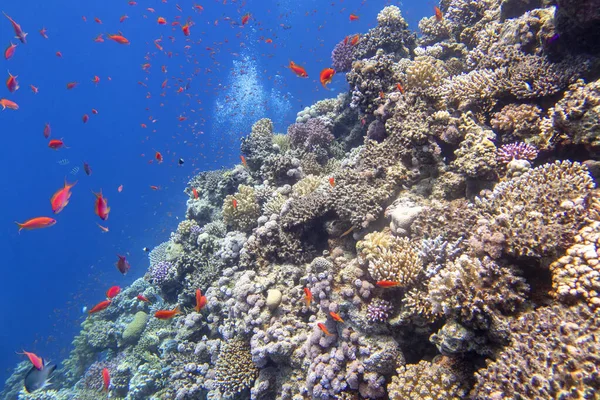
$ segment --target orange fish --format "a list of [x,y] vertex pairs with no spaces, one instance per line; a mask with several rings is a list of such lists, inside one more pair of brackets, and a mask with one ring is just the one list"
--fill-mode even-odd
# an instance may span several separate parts
[[358,16],[354,14],[351,14],[349,15],[349,19],[350,21],[354,21],[359,20],[359,16]]
[[352,38],[351,42],[351,46],[352,44],[353,46],[357,44],[358,42],[360,37],[359,34],[357,34]]
[[24,45],[26,42],[26,37],[28,34],[24,32],[23,31],[20,26],[20,25],[16,23],[13,19],[4,12],[3,13],[6,18],[10,21],[12,25],[17,39],[19,39]]
[[123,15],[124,16],[121,16],[119,21],[121,22],[119,23],[125,22],[123,21],[129,18],[127,15]]
[[56,223],[56,220],[48,217],[36,217],[26,221],[23,223],[15,222],[19,227],[19,232],[24,229],[29,230],[45,228],[52,226]]
[[7,60],[11,59],[14,55],[17,45],[13,44],[12,45],[12,41],[9,46],[6,49],[4,53],[4,56],[6,60]]
[[0,99],[0,106],[2,106],[2,110],[4,110],[7,108],[14,110],[18,110],[19,108],[19,106],[14,102],[10,100],[6,99]]
[[92,114],[97,115],[98,113],[99,112],[95,109],[93,109],[91,110]]
[[92,314],[101,311],[105,309],[111,304],[111,300],[105,300],[97,304],[91,309],[89,310],[89,314]]
[[179,308],[179,304],[172,310],[159,310],[155,312],[155,317],[159,319],[164,319],[162,320],[170,319],[177,315],[181,313]]
[[332,68],[326,68],[321,71],[320,76],[320,81],[322,85],[326,90],[327,88],[327,84],[331,83],[332,79],[335,74],[335,70]]
[[96,85],[100,82],[100,78],[98,76],[94,76],[94,79],[93,77],[92,82],[96,84]]
[[382,91],[380,91],[379,94],[379,96],[381,99],[385,99],[385,93]]
[[163,157],[161,153],[157,151],[156,150],[155,157],[155,158],[159,164],[163,162]]
[[117,189],[119,193],[121,193],[123,189],[123,185],[121,183]]
[[16,78],[19,76],[14,76],[9,72],[8,71],[9,77],[7,78],[6,85],[7,87],[10,92],[12,93],[19,89],[19,86]]
[[47,31],[45,27],[43,27],[39,32],[40,34],[43,38],[48,39],[48,37],[46,33],[47,33]]
[[340,238],[346,236],[352,232],[353,232],[354,228],[355,227],[352,227],[350,228],[341,235],[340,234]]
[[190,26],[187,22],[186,24],[182,26],[182,31],[186,37],[190,35]]
[[91,192],[96,196],[95,205],[95,212],[102,220],[106,220],[108,217],[110,210],[110,208],[107,203],[107,199],[103,197],[102,192],[102,190],[99,191],[101,192],[97,193]]
[[84,114],[82,117],[82,119],[83,123],[87,123],[89,119],[89,118],[88,114]]
[[96,42],[100,43],[104,42],[104,40],[102,36],[103,36],[103,34],[99,34],[94,40]]
[[318,323],[317,326],[328,336],[333,336],[333,334],[331,334],[325,326],[324,324],[320,323]]
[[273,43],[273,40],[269,38],[268,37],[265,41],[265,43],[270,43],[268,44]]
[[236,199],[234,197],[232,200],[232,205],[235,211],[236,209],[237,211],[238,204]]
[[150,188],[153,190],[155,190],[155,191],[160,189],[160,188],[159,186],[151,185],[150,184]]
[[99,18],[95,17],[94,20],[96,23],[101,24],[102,24],[102,22]]
[[157,22],[159,25],[163,25],[167,24],[167,23],[166,19],[162,17],[158,17]]
[[54,150],[58,150],[58,149],[63,147],[64,146],[64,142],[60,139],[53,139],[49,141],[48,146],[50,148]]
[[252,14],[248,13],[244,15],[241,20],[242,25],[243,25],[247,24],[251,16],[251,15]]
[[141,294],[138,294],[136,297],[137,299],[141,301],[150,303],[150,300]]
[[312,299],[312,293],[309,288],[304,288],[305,297],[306,307],[309,308],[310,308],[311,303]]
[[330,177],[329,180],[329,184],[330,182],[331,187],[335,187],[335,179],[334,177]]
[[290,61],[289,66],[290,69],[298,76],[303,78],[307,78],[308,76],[307,72],[306,71],[303,67],[299,66],[292,61]]
[[97,223],[98,227],[102,230],[103,233],[105,233],[109,232],[109,228],[101,225]]
[[57,190],[50,200],[52,209],[55,215],[59,213],[68,205],[71,194],[71,189],[77,182],[72,184],[68,184],[65,179],[63,188]]
[[198,199],[199,197],[198,193],[196,189],[197,188],[193,188],[192,190],[194,199]]
[[442,21],[443,17],[443,13],[442,12],[439,8],[440,7],[434,6],[435,19],[439,22]]
[[376,285],[383,288],[391,288],[400,286],[400,282],[394,281],[383,280],[382,281],[378,281],[377,280]]
[[44,363],[42,358],[31,352],[28,352],[24,350],[21,353],[17,352],[17,354],[22,354],[27,356],[32,364],[36,369],[40,370],[44,367]]
[[62,58],[63,56],[61,52],[59,51],[58,51],[55,53],[57,57]]
[[36,94],[37,94],[39,90],[36,86],[32,85],[30,85],[30,87],[33,93]]
[[207,300],[206,296],[202,295],[201,289],[197,289],[196,294],[196,304],[195,308],[196,312],[200,312],[206,305],[207,304]]
[[66,87],[69,91],[70,90],[74,88],[78,85],[78,82],[70,82],[68,83],[67,83]]
[[106,295],[108,299],[111,299],[118,295],[120,293],[121,289],[119,286],[111,286],[107,291]]
[[340,316],[340,315],[332,311],[330,311],[330,316],[336,321],[342,323],[344,323],[344,321]]
[[103,386],[103,390],[106,392],[110,391],[109,390],[110,384],[111,383],[110,374],[108,368],[104,367],[102,371]]
[[240,157],[242,164],[245,168],[248,168],[247,162],[245,157],[242,155],[240,155]]
[[401,84],[399,83],[397,83],[396,86],[398,90],[399,90],[401,94],[404,94],[404,90]]
[[44,128],[43,133],[44,136],[47,140],[50,137],[51,133],[51,128],[49,123],[46,123]]
[[120,44],[130,44],[129,40],[127,39],[123,36],[118,34],[113,35],[109,34],[107,34],[108,38]]

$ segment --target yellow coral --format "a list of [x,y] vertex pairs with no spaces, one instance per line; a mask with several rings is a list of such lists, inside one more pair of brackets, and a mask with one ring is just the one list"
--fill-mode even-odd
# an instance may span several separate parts
[[312,175],[308,175],[302,179],[298,182],[292,187],[293,194],[296,196],[305,196],[313,192],[321,185],[322,181],[319,177]]
[[225,198],[222,210],[225,223],[229,226],[236,230],[243,231],[249,231],[255,224],[257,219],[260,215],[260,207],[257,201],[256,194],[253,188],[245,185],[241,185],[238,187],[238,191],[234,196],[229,195]]

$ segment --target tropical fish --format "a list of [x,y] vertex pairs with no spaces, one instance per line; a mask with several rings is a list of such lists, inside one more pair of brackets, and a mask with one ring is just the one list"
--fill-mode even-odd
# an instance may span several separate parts
[[6,99],[0,99],[0,105],[2,106],[2,110],[4,110],[7,108],[14,110],[18,110],[19,108],[18,104],[10,100]]
[[43,38],[48,39],[48,37],[46,33],[47,33],[47,31],[45,27],[43,27],[39,32],[40,34]]
[[237,200],[234,197],[232,200],[232,205],[234,210],[237,210],[238,204]]
[[138,294],[136,297],[137,299],[141,301],[150,303],[150,300],[141,294]]
[[11,42],[10,43],[10,44],[6,49],[4,53],[4,56],[6,60],[7,60],[11,59],[14,55],[17,45],[16,45]]
[[88,114],[84,114],[82,118],[83,123],[87,123],[89,119],[89,115]]
[[112,286],[107,290],[106,295],[108,299],[111,299],[118,295],[120,293],[121,289],[119,286]]
[[161,153],[157,151],[156,150],[155,157],[155,158],[159,164],[163,162],[163,157]]
[[289,66],[290,69],[298,76],[303,78],[307,78],[308,76],[307,72],[306,71],[303,67],[299,66],[292,61],[290,61]]
[[240,155],[241,162],[244,167],[247,168],[248,168],[248,165],[246,159],[243,155]]
[[198,193],[196,188],[192,188],[192,191],[194,199],[198,199],[199,197]]
[[344,321],[340,316],[340,315],[332,311],[329,312],[330,316],[336,321],[342,323],[344,323]]
[[62,139],[51,139],[48,144],[48,147],[54,150],[58,150],[58,149],[63,147],[64,145],[64,141],[63,143]]
[[359,40],[360,36],[361,35],[357,34],[356,35],[355,34],[351,40],[351,45],[353,46],[357,44]]
[[121,193],[123,189],[123,185],[122,184],[118,186],[117,190],[120,194]]
[[351,21],[355,21],[359,20],[359,16],[358,16],[354,14],[350,14],[349,16],[349,20]]
[[157,19],[157,23],[160,25],[164,25],[168,23],[167,22],[166,19],[162,17],[158,17]]
[[[50,137],[51,133],[51,127],[49,123],[46,123],[44,127],[43,134],[46,139]],[[67,165],[65,164],[60,164],[63,165]]]
[[335,70],[332,68],[326,68],[321,71],[320,76],[320,81],[322,85],[326,90],[327,88],[327,84],[331,83],[332,79],[335,74]]
[[195,309],[198,313],[199,312],[204,308],[207,303],[207,299],[206,296],[202,295],[202,293],[200,289],[197,289],[196,294],[196,304]]
[[124,37],[124,36],[117,34],[113,35],[109,34],[107,34],[107,37],[112,40],[120,44],[130,44],[129,40]]
[[305,297],[306,307],[309,308],[310,308],[311,303],[312,299],[312,293],[309,288],[304,288]]
[[119,259],[118,260],[115,264],[118,270],[124,275],[131,269],[130,265],[125,256],[117,255]]
[[377,280],[376,285],[383,288],[391,288],[400,286],[400,282],[396,281],[383,280],[382,281],[378,281]]
[[49,380],[56,368],[56,365],[44,361],[44,365],[42,369],[38,369],[34,366],[29,370],[25,376],[24,380],[24,384],[25,390],[29,393],[42,389],[50,385]]
[[16,23],[13,19],[4,12],[3,13],[6,17],[11,23],[15,32],[16,38],[19,39],[24,45],[26,42],[26,37],[28,34],[24,32],[23,31],[20,26],[20,25]]
[[170,319],[181,313],[179,308],[179,304],[172,310],[159,310],[155,312],[155,317],[159,319],[164,319],[162,320]]
[[9,77],[7,78],[6,85],[8,90],[12,93],[19,89],[19,87],[17,79],[15,79],[19,76],[14,76],[9,72],[8,71]]
[[39,90],[36,86],[32,85],[30,85],[30,87],[33,93],[36,94],[40,91]]
[[83,167],[85,172],[87,176],[89,176],[93,173],[92,172],[91,168],[87,162],[83,162]]
[[399,83],[397,83],[396,86],[398,90],[399,90],[401,94],[404,94],[404,90],[403,86]]
[[331,187],[335,187],[335,179],[334,177],[330,177],[329,180],[329,182]]
[[19,234],[23,229],[30,230],[45,228],[52,226],[56,223],[56,220],[48,217],[36,217],[26,221],[23,223],[15,222],[19,227]]
[[103,36],[103,34],[99,34],[94,40],[96,42],[100,43],[104,42],[104,40],[102,36]]
[[248,13],[243,16],[242,15],[241,24],[244,25],[248,23],[251,16],[251,15],[252,14]]
[[186,37],[190,35],[190,27],[189,23],[186,23],[186,24],[182,26],[182,31]]
[[103,233],[105,233],[109,232],[109,228],[101,225],[98,223],[97,222],[98,227],[102,230]]
[[97,304],[88,311],[90,313],[88,314],[93,314],[103,310],[107,308],[111,303],[111,300],[104,300]]
[[354,231],[354,226],[351,227],[341,235],[340,234],[340,238],[343,237],[347,236],[349,234]]
[[103,386],[103,390],[106,392],[108,392],[110,385],[111,380],[110,378],[110,374],[108,368],[104,367],[102,371]]
[[59,51],[58,50],[55,54],[58,58],[62,58],[63,56],[61,52]]
[[78,82],[70,82],[66,84],[67,89],[70,90],[74,88],[78,85]]
[[156,191],[160,189],[160,187],[155,185],[150,185],[150,187],[151,189]]
[[101,24],[102,24],[102,21],[97,17],[95,17],[94,20],[96,23]]
[[317,325],[325,334],[325,335],[329,336],[333,336],[333,334],[329,332],[327,328],[326,328],[324,324],[320,323],[317,324]]
[[438,22],[442,21],[443,17],[443,14],[439,7],[435,6],[434,7],[435,18]]
[[71,189],[77,182],[70,184],[67,183],[66,178],[62,189],[57,190],[50,200],[52,209],[55,215],[59,213],[68,205],[71,194]]
[[108,207],[107,203],[107,199],[103,197],[102,192],[102,190],[99,191],[101,192],[97,193],[92,192],[96,196],[95,207],[95,212],[102,220],[106,220],[108,217],[110,211],[110,207]]
[[28,352],[24,350],[20,353],[17,352],[17,354],[22,354],[27,356],[34,367],[40,370],[44,367],[44,363],[43,359],[32,352]]
[[96,84],[96,85],[100,82],[100,78],[98,76],[94,76],[94,79],[93,77],[92,82]]
[[126,15],[122,15],[124,16],[121,16],[119,20],[121,24],[122,23],[127,19],[130,18]]

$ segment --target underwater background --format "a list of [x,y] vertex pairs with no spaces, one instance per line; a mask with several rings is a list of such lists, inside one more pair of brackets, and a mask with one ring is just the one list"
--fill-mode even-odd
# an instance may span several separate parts
[[[0,42],[7,46],[2,62],[9,72],[0,99],[11,100],[0,113],[5,150],[0,161],[5,182],[0,221],[4,262],[0,291],[0,382],[6,381],[2,399],[57,399],[120,398],[128,399],[273,398],[595,398],[600,390],[598,337],[600,208],[596,189],[600,104],[598,45],[600,14],[594,1],[499,0],[387,1],[120,1],[108,2],[13,2],[2,7]],[[22,381],[38,368],[20,352],[24,349],[58,365],[50,386],[26,393]],[[42,216],[56,218],[55,226],[19,232],[15,223]],[[50,198],[66,183],[74,184],[63,210],[53,214]],[[100,190],[110,207],[110,218],[99,218],[96,195]],[[119,254],[127,259],[129,271],[115,266]],[[20,29],[28,34],[24,43],[14,36]],[[119,293],[107,295],[107,289],[117,286]],[[57,138],[63,146],[49,148]]]

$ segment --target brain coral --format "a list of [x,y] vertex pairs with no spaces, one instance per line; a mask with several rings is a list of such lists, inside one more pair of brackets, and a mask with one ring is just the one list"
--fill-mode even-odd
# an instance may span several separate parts
[[254,382],[258,374],[258,369],[252,360],[249,344],[239,339],[234,339],[222,344],[215,370],[215,377],[216,385],[223,396],[233,396],[250,387]]
[[505,242],[505,250],[511,254],[521,256],[536,256],[553,255],[570,244],[574,233],[581,227],[589,207],[586,200],[594,187],[594,183],[586,168],[581,163],[566,161],[545,164],[508,181],[497,184],[493,191],[484,197],[475,199],[479,215],[490,223],[491,229],[504,235]]
[[260,207],[257,201],[256,194],[254,188],[246,185],[240,185],[238,188],[238,192],[233,195],[228,195],[225,199],[223,206],[223,218],[226,224],[236,230],[243,231],[249,231],[256,223],[257,218],[261,215]]
[[487,368],[479,370],[476,374],[477,382],[471,393],[475,399],[596,399],[600,394],[600,318],[584,306],[569,308],[555,306],[538,309],[525,314],[511,323],[510,328],[512,333],[511,344],[498,355],[495,361],[488,361]]

